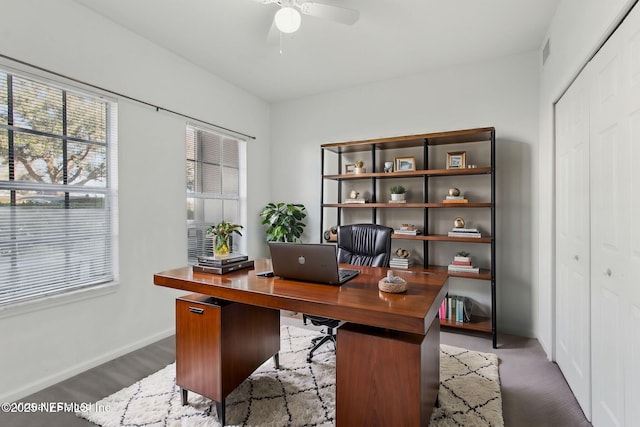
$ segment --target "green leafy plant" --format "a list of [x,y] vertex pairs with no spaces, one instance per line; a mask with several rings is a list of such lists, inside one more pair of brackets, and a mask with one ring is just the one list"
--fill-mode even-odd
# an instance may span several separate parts
[[402,185],[396,185],[391,187],[390,186],[389,193],[392,194],[404,194],[406,190]]
[[267,225],[266,236],[266,241],[283,242],[298,242],[303,232],[306,225],[302,222],[306,215],[306,207],[302,204],[269,203],[263,209],[260,214],[263,219],[261,224]]
[[220,254],[228,253],[231,251],[230,242],[230,237],[233,233],[242,236],[240,231],[243,227],[242,225],[236,224],[223,220],[216,225],[210,226],[206,231],[207,237],[214,239],[214,252]]
[[470,256],[470,253],[465,251],[461,251],[454,254],[457,256],[466,257]]

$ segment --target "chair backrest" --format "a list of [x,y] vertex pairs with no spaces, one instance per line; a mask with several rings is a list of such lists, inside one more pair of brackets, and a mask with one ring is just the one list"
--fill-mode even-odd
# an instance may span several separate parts
[[337,235],[338,257],[338,262],[355,265],[362,265],[378,267],[388,267],[390,258],[392,228],[375,224],[352,224],[338,227]]

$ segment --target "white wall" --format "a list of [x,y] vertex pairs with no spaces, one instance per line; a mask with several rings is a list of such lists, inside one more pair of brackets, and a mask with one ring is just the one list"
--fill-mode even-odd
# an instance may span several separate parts
[[[248,144],[248,252],[253,256],[266,255],[257,212],[269,201],[304,202],[310,213],[306,241],[317,241],[319,230],[319,147],[321,143],[483,126],[496,126],[498,141],[498,262],[499,326],[501,331],[537,336],[548,352],[552,343],[553,105],[613,24],[634,0],[563,0],[550,29],[551,56],[540,72],[538,53],[531,53],[363,86],[272,106],[272,118],[266,103],[160,49],[69,0],[3,0],[3,12],[7,17],[0,28],[0,53],[99,86],[258,137]],[[152,273],[186,263],[183,141],[185,120],[126,100],[119,100],[120,183],[120,284],[112,292],[75,301],[65,299],[29,309],[0,312],[0,330],[4,339],[0,356],[0,401],[10,401],[173,332],[173,291],[152,286]]]
[[497,259],[498,315],[499,331],[531,336],[535,333],[533,316],[537,309],[537,286],[531,279],[532,258],[537,255],[532,252],[532,184],[537,178],[530,162],[538,141],[538,77],[537,52],[524,54],[417,75],[277,104],[272,107],[272,193],[274,200],[304,203],[310,213],[305,240],[317,242],[319,238],[320,168],[320,145],[324,143],[489,126],[496,127],[497,143],[497,223],[498,255]]
[[[174,326],[174,298],[177,292],[153,286],[152,273],[186,264],[186,219],[184,149],[185,119],[126,100],[119,100],[119,167],[120,283],[113,291],[100,295],[89,293],[82,299],[62,297],[44,304],[32,304],[19,310],[0,310],[2,346],[0,353],[0,401],[11,401],[117,356],[171,334]],[[269,106],[255,97],[193,66],[69,0],[4,0],[2,4],[4,21],[0,29],[0,53],[95,85],[255,136],[257,140],[248,142],[248,236],[256,236],[248,242],[248,252],[253,256],[263,255],[262,230],[257,213],[270,199],[269,164]]]
[[553,106],[583,67],[620,21],[636,0],[563,0],[558,7],[547,36],[550,41],[550,55],[541,71],[539,101],[540,131],[540,142],[534,165],[540,178],[534,189],[539,198],[536,203],[538,207],[536,227],[535,251],[539,254],[539,264],[533,266],[534,280],[540,284],[539,301],[538,338],[550,358],[553,354],[554,302],[554,203],[554,139]]

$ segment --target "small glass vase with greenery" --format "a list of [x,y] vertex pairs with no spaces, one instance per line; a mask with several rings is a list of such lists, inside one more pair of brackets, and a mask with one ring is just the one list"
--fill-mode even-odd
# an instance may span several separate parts
[[306,209],[303,204],[285,203],[269,203],[263,209],[259,215],[263,218],[262,224],[267,226],[266,233],[266,240],[276,242],[298,242],[303,232],[306,225],[302,222],[306,215]]
[[236,224],[224,220],[216,225],[211,226],[207,229],[206,234],[208,238],[214,238],[213,247],[215,256],[220,257],[228,256],[231,251],[231,235],[235,233],[242,236],[240,231],[243,227],[242,225]]

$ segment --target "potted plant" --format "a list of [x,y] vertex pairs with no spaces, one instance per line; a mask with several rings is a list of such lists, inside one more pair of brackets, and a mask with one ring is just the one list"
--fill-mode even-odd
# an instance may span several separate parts
[[405,196],[406,190],[402,185],[396,185],[391,187],[390,186],[389,192],[391,196],[391,200],[394,201],[403,201],[405,200]]
[[364,173],[366,172],[366,168],[362,167],[364,166],[364,161],[362,160],[358,160],[354,162],[354,173],[358,174],[359,173]]
[[221,222],[208,228],[206,232],[206,238],[214,238],[213,247],[215,256],[220,257],[228,256],[231,251],[231,235],[235,233],[242,236],[240,231],[244,226],[222,220]]
[[302,221],[306,216],[306,207],[302,204],[269,203],[263,209],[260,214],[263,219],[261,224],[267,225],[266,236],[266,241],[283,242],[298,242],[306,225]]

